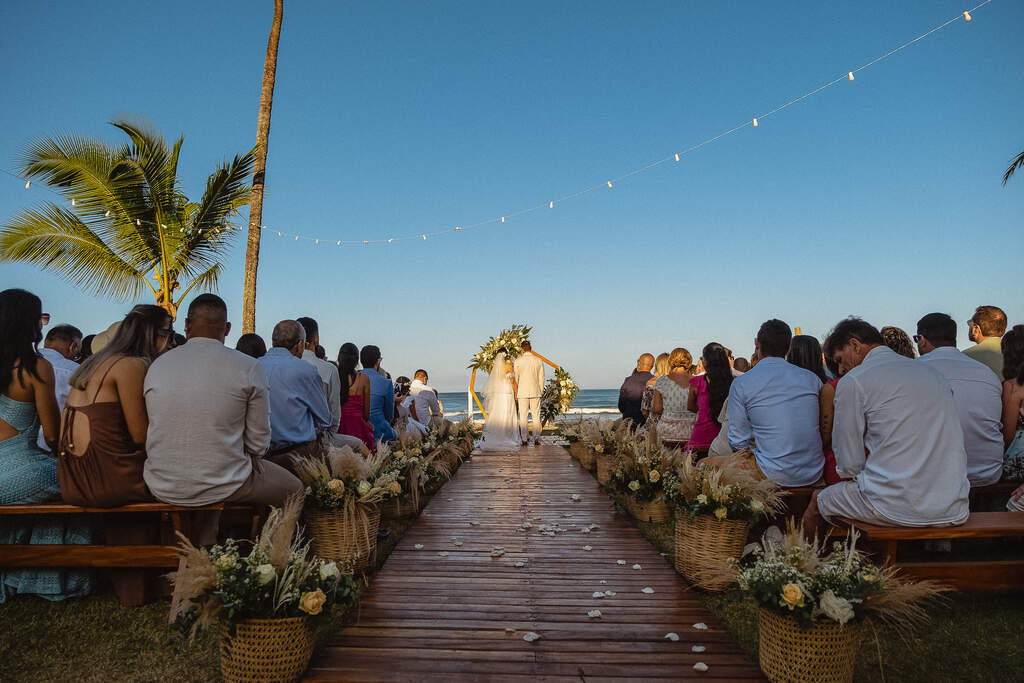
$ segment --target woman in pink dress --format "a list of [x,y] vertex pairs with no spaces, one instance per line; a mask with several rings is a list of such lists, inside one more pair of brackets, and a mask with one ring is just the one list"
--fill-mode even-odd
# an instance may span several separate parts
[[727,353],[722,345],[712,342],[705,346],[702,352],[702,359],[705,373],[692,378],[689,383],[688,410],[698,414],[690,439],[684,449],[694,452],[698,457],[705,456],[722,428],[718,418],[729,392],[733,376]]
[[338,360],[339,372],[342,380],[341,397],[341,415],[338,433],[356,437],[363,441],[375,453],[376,447],[373,426],[369,423],[370,403],[370,384],[367,376],[357,371],[359,349],[352,343],[344,343],[339,351]]

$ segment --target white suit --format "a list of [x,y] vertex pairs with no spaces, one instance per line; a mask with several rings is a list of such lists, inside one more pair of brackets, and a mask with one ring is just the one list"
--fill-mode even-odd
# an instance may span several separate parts
[[516,379],[520,428],[523,440],[527,438],[528,434],[527,419],[528,413],[532,413],[533,419],[533,436],[538,439],[541,435],[540,400],[544,386],[544,373],[543,362],[532,352],[526,351],[514,361],[514,370]]

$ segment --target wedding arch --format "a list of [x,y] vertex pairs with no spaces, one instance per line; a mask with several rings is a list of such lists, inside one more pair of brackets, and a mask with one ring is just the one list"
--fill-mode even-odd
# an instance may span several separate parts
[[[523,354],[523,343],[529,340],[531,327],[517,324],[490,338],[472,358],[468,368],[472,369],[468,394],[468,413],[472,418],[474,401],[486,420],[487,415],[483,405],[475,391],[475,380],[478,369],[490,373],[496,354],[500,348],[504,348],[508,359],[513,360]],[[541,423],[547,424],[559,416],[566,413],[578,393],[579,388],[567,370],[531,349],[531,353],[555,370],[555,376],[545,384],[541,399]]]

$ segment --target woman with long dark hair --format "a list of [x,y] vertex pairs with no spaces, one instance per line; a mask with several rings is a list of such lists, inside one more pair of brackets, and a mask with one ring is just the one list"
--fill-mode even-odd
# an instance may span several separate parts
[[173,346],[172,319],[165,309],[154,305],[140,305],[134,307],[123,320],[112,340],[78,369],[70,379],[71,389],[64,411],[58,455],[58,476],[64,500],[72,504],[95,507],[112,507],[153,499],[143,481],[144,449],[149,422],[143,392],[144,379],[150,363]]
[[785,359],[790,363],[814,373],[824,384],[828,379],[823,365],[824,357],[821,345],[815,337],[808,335],[796,335],[792,339]]
[[359,359],[359,348],[351,342],[341,345],[338,356],[338,365],[341,382],[341,415],[338,433],[357,437],[374,452],[376,446],[373,427],[369,422],[370,408],[370,385],[369,378],[357,370]]
[[690,439],[684,448],[700,456],[706,455],[721,429],[719,417],[728,395],[733,378],[732,368],[725,348],[719,343],[713,342],[706,345],[701,353],[705,373],[690,379],[687,409],[698,414]]
[[[1003,477],[1009,480],[1024,482],[1024,325],[1016,325],[1005,333],[1001,340],[1001,348],[1004,362],[1003,373],[1004,379],[1002,393],[1003,410],[1002,414],[1003,434],[1005,447]],[[1024,486],[1015,493],[1024,494]]]
[[[58,437],[59,418],[54,386],[54,373],[51,364],[37,353],[37,347],[42,338],[42,306],[39,297],[24,290],[8,289],[0,293],[0,446],[0,505],[30,504],[59,500],[60,494],[56,472],[56,460],[36,445],[40,424],[47,443],[54,447]],[[90,573],[79,571],[25,569],[0,572],[0,603],[4,602],[9,594],[36,594],[51,600],[59,600],[88,593],[91,587]],[[87,527],[67,525],[62,517],[35,518],[18,516],[0,521],[0,544],[88,544],[91,540]]]
[[[827,486],[841,481],[837,471],[837,465],[834,453],[831,447],[832,429],[834,417],[834,407],[835,389],[840,377],[838,367],[831,358],[826,358],[826,353],[815,337],[807,335],[798,335],[793,337],[786,359],[790,363],[809,370],[821,379],[822,386],[819,392],[819,429],[822,442],[825,463],[823,473]],[[824,366],[826,359],[833,378],[829,379]],[[828,353],[833,351],[829,348]]]

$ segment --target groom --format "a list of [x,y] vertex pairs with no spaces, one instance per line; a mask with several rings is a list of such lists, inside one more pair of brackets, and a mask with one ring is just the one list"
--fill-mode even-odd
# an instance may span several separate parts
[[529,441],[527,420],[528,412],[532,413],[534,444],[540,445],[541,428],[540,415],[540,398],[543,392],[544,380],[544,371],[542,361],[532,351],[532,346],[528,340],[522,343],[522,353],[514,362],[514,370],[517,386],[518,409],[522,444],[527,446]]

